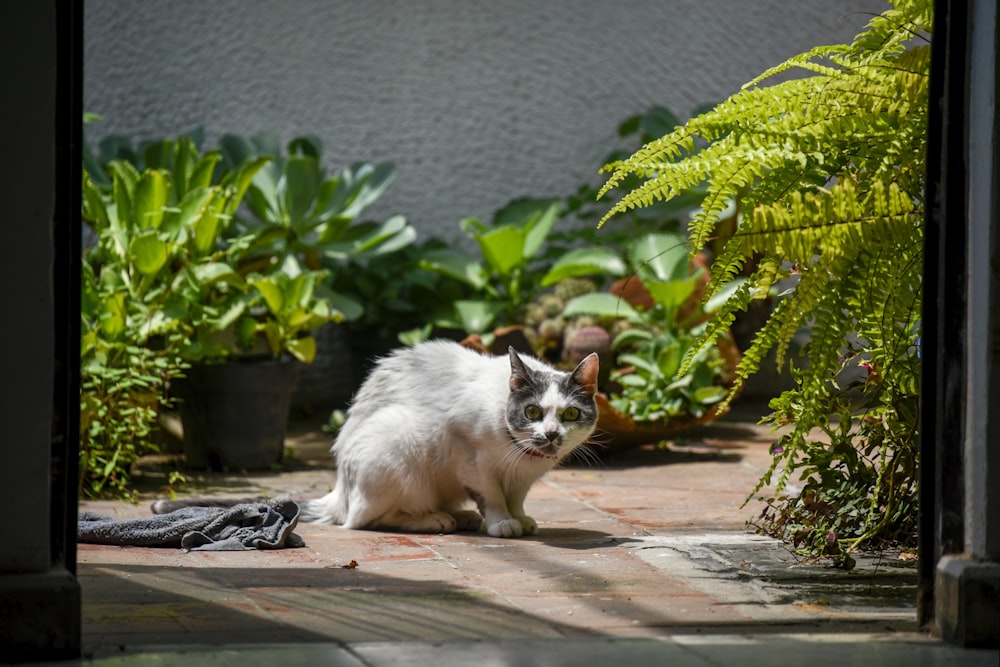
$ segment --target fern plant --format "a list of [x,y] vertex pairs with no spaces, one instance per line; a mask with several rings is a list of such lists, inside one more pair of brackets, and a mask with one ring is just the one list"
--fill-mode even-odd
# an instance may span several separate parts
[[[772,483],[776,491],[762,517],[762,529],[789,538],[807,553],[832,555],[847,563],[856,547],[912,537],[915,519],[916,467],[916,409],[921,291],[923,197],[932,0],[895,0],[887,11],[873,18],[851,44],[816,47],[766,71],[724,102],[604,169],[610,173],[601,194],[638,175],[642,181],[620,198],[600,224],[617,214],[673,198],[699,184],[708,194],[688,227],[693,253],[710,245],[716,250],[706,299],[744,275],[746,279],[715,317],[679,372],[755,301],[776,297],[774,309],[744,354],[729,401],[772,350],[779,365],[792,364],[797,388],[772,401],[769,422],[782,429],[772,464],[752,495]],[[804,327],[811,333],[798,364],[789,359],[790,341]],[[722,225],[721,216],[734,201],[739,213],[735,230]],[[806,75],[764,86],[768,78],[793,70]],[[798,472],[802,491],[789,494],[791,476]]]

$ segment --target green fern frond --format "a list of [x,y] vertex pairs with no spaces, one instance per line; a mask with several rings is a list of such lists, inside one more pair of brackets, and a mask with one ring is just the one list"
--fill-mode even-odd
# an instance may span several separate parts
[[[742,275],[747,279],[708,324],[682,368],[685,373],[695,355],[725,334],[739,312],[783,286],[772,312],[743,355],[728,403],[772,351],[780,365],[790,364],[789,346],[804,326],[811,333],[801,352],[806,362],[793,364],[796,388],[775,400],[776,420],[794,426],[781,439],[774,462],[756,490],[775,475],[780,490],[796,470],[821,486],[833,461],[861,460],[851,447],[867,447],[876,470],[866,482],[854,480],[847,486],[865,494],[873,482],[880,489],[867,497],[857,544],[876,533],[871,521],[896,494],[881,487],[916,488],[896,467],[899,455],[910,462],[916,424],[914,402],[917,383],[921,293],[922,227],[930,54],[928,37],[933,19],[932,0],[894,0],[892,8],[873,18],[851,44],[815,47],[764,72],[720,104],[605,169],[610,175],[601,194],[637,175],[641,184],[617,200],[601,224],[623,211],[674,197],[692,186],[703,184],[708,194],[688,227],[692,253],[703,251],[710,240],[716,249],[706,299]],[[842,424],[836,432],[845,448],[835,456],[810,435],[817,427],[831,432],[832,413]],[[862,387],[840,387],[840,377],[861,359],[869,373]],[[855,429],[844,391],[860,391],[861,416]],[[720,216],[735,201],[738,210],[736,230],[721,231]],[[803,75],[770,85],[770,78],[795,71]]]
[[839,69],[818,64],[813,61],[818,58],[825,58],[829,59],[850,52],[850,47],[843,45],[828,45],[815,47],[803,53],[788,59],[782,63],[767,70],[742,86],[745,89],[759,85],[762,81],[795,68],[802,68],[812,72],[829,76],[835,76],[839,73]]

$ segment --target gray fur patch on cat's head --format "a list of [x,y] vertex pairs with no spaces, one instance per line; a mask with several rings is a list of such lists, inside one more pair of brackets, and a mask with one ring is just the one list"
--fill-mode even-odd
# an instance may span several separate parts
[[595,352],[582,360],[572,372],[568,373],[554,369],[544,365],[528,365],[511,345],[508,350],[511,367],[510,390],[515,393],[523,391],[533,391],[557,382],[568,395],[580,391],[591,396],[596,392],[599,360]]

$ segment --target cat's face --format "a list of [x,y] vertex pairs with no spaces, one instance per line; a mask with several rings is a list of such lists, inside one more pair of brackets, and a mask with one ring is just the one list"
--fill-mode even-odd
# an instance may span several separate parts
[[593,431],[597,417],[597,409],[594,399],[598,373],[598,359],[596,354],[592,354],[583,360],[571,374],[551,369],[536,369],[525,364],[514,350],[509,350],[511,367],[510,388],[507,404],[507,426],[514,446],[527,456],[554,460],[560,458],[586,440]]

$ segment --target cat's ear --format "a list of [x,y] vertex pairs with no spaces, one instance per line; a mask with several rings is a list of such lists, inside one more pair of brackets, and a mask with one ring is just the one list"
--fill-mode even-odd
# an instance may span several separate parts
[[510,384],[510,391],[516,391],[528,387],[531,383],[531,378],[530,373],[526,366],[512,346],[510,346],[508,351],[509,355],[511,369]]
[[571,374],[571,379],[587,393],[593,395],[596,393],[598,384],[599,364],[599,359],[597,353],[591,353],[581,361]]

